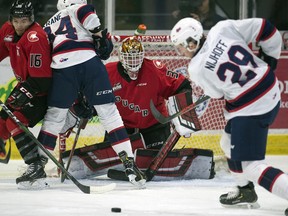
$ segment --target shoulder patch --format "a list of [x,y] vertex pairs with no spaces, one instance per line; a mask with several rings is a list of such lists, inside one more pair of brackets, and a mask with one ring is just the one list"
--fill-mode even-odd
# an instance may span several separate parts
[[154,64],[156,68],[161,69],[165,66],[164,65],[161,61],[157,60],[153,60],[153,64]]
[[35,31],[30,31],[27,35],[27,37],[28,41],[33,42],[35,42],[39,40],[38,35],[37,37],[37,32]]

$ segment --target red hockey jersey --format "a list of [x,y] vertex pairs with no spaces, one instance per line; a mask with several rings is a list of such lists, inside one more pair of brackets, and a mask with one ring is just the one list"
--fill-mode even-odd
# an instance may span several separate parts
[[20,82],[25,81],[28,77],[35,78],[51,78],[52,72],[50,67],[51,61],[51,51],[49,42],[46,34],[42,28],[38,23],[33,23],[25,33],[21,37],[19,41],[15,42],[14,37],[17,37],[14,29],[10,22],[6,22],[0,29],[0,61],[9,56],[12,69],[16,78]]
[[114,62],[106,64],[106,66],[116,99],[116,104],[124,122],[125,128],[137,128],[142,129],[147,128],[157,123],[158,123],[150,111],[150,100],[152,99],[157,109],[164,114],[168,115],[165,103],[165,99],[168,99],[168,97],[179,93],[179,89],[185,86],[189,88],[190,87],[190,83],[183,75],[170,71],[159,61],[154,61],[144,58],[142,66],[139,72],[138,79],[134,81],[128,78],[128,76],[125,72],[120,62]]

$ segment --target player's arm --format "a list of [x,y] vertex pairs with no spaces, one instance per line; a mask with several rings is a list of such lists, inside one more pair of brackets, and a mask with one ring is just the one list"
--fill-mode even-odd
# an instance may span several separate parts
[[107,31],[107,29],[101,30],[101,26],[100,21],[93,6],[91,5],[85,5],[81,7],[80,7],[77,12],[77,16],[80,22],[84,27],[85,28],[91,32],[95,49],[96,52],[100,59],[105,60],[107,60],[110,56],[110,55],[113,50],[113,45],[110,34]]
[[6,25],[3,25],[0,30],[0,62],[4,59],[9,56],[9,51],[5,45],[4,40],[4,26]]
[[158,73],[159,79],[160,90],[159,94],[164,98],[167,99],[171,96],[182,92],[188,91],[192,91],[191,83],[190,80],[183,75],[174,71],[168,70],[166,66],[159,63],[161,62],[158,61],[153,61],[153,62],[155,66],[155,73]]
[[257,42],[260,47],[260,58],[266,62],[272,69],[276,69],[278,59],[279,59],[281,52],[281,34],[272,23],[265,19],[257,18],[253,18],[251,19],[233,21],[230,22],[233,26],[241,35],[248,44],[253,42]]

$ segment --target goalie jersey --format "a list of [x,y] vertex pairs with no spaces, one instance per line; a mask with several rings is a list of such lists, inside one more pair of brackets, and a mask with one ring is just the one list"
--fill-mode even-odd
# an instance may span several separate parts
[[189,80],[182,75],[172,71],[169,71],[165,65],[159,61],[144,58],[143,64],[139,71],[138,79],[134,81],[127,79],[127,75],[124,71],[124,69],[119,61],[106,64],[106,67],[113,90],[115,95],[117,107],[121,115],[126,128],[137,128],[142,129],[147,128],[158,123],[150,111],[150,100],[153,100],[157,109],[163,114],[168,115],[165,100],[169,97],[178,93],[183,90],[190,90],[191,88]]
[[253,42],[257,42],[265,54],[278,59],[281,51],[281,35],[267,20],[260,19],[232,20],[221,21],[211,29],[203,46],[195,55],[189,64],[188,70],[191,78],[194,82],[204,89],[204,93],[213,98],[224,98],[226,102],[224,115],[225,114],[226,119],[230,119],[236,116],[255,115],[259,115],[267,112],[273,109],[280,100],[280,94],[278,81],[272,69],[262,60],[254,55],[248,44]]
[[50,18],[44,26],[44,29],[48,35],[50,40],[53,45],[52,56],[52,60],[51,67],[56,69],[69,67],[75,65],[79,64],[86,61],[90,59],[96,55],[92,37],[92,33],[88,30],[92,30],[100,26],[100,21],[97,15],[93,6],[91,5],[76,4],[71,6],[70,6],[65,9],[60,11]]

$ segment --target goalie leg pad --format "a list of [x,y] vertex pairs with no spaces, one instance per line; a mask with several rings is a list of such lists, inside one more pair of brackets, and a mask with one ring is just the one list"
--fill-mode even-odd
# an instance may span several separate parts
[[[119,157],[115,152],[111,146],[111,142],[104,142],[96,144],[89,146],[83,147],[75,150],[69,169],[69,171],[73,172],[77,178],[82,178],[102,175],[107,173],[108,169],[112,168],[115,169],[123,168],[122,162],[120,161]],[[138,133],[139,134],[134,134],[129,137],[131,141],[133,153],[136,149],[145,147],[142,136]],[[63,161],[67,161],[70,154],[70,150],[62,153]],[[75,172],[79,172],[78,174]]]
[[[213,178],[215,174],[214,170],[213,151],[209,150],[201,149],[194,149],[188,148],[186,149],[180,149],[174,150],[168,154],[163,163],[155,175],[154,180],[165,180],[188,179],[209,179]],[[158,150],[150,149],[137,149],[136,152],[135,161],[138,167],[143,170],[146,170],[149,166],[154,157],[158,154]]]

